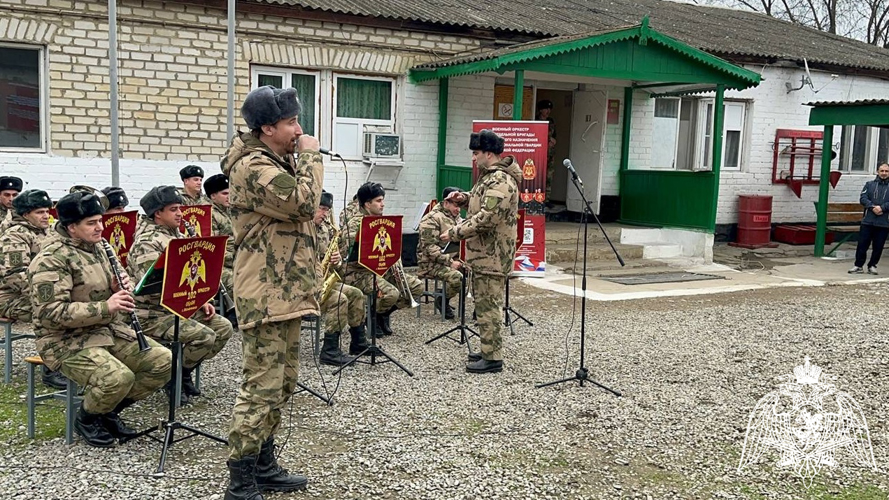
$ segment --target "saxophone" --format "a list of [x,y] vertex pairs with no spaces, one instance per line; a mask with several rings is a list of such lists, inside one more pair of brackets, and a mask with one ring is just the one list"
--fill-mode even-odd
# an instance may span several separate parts
[[334,289],[341,281],[341,277],[336,271],[331,268],[331,260],[333,253],[338,250],[339,242],[340,232],[336,225],[331,221],[335,231],[332,239],[321,262],[321,273],[323,277],[323,282],[320,295],[319,304],[323,304],[327,300]]

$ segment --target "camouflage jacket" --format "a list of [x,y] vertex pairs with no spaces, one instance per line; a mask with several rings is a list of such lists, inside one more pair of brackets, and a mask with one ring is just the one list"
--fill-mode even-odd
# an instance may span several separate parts
[[0,204],[0,234],[1,234],[12,225],[13,211]]
[[178,191],[183,200],[183,205],[191,206],[192,205],[212,205],[213,203],[202,191],[196,197],[192,197],[188,195],[184,188],[178,188]]
[[311,221],[320,202],[323,179],[323,163],[318,151],[302,151],[297,158],[279,156],[249,132],[234,138],[227,154],[223,171],[230,179],[230,208],[236,253],[234,263],[235,302],[241,330],[246,330],[265,323],[290,320],[309,314],[321,315],[315,294],[320,287],[316,277],[317,250],[315,224]]
[[69,352],[91,347],[113,346],[112,336],[135,341],[135,334],[129,326],[126,315],[122,313],[112,315],[109,311],[106,301],[112,294],[113,271],[107,258],[99,246],[71,238],[57,222],[53,230],[57,235],[31,262],[28,271],[37,350],[50,370],[57,370],[60,365],[59,359]]
[[357,197],[349,202],[341,213],[339,219],[339,227],[344,228],[348,227],[348,221],[359,212],[360,208],[357,199]]
[[41,249],[47,236],[47,230],[38,228],[22,217],[17,215],[13,219],[13,225],[0,236],[0,290],[0,301],[7,302],[14,297],[28,293],[27,270],[33,258]]
[[[334,226],[328,218],[320,226],[316,226],[317,238],[318,259],[317,274],[320,286],[324,278],[321,267],[321,263],[329,248],[333,239],[337,232]],[[342,264],[336,265],[331,264],[331,268],[340,272]]]
[[522,177],[520,168],[513,156],[507,156],[483,171],[469,194],[467,205],[467,219],[448,231],[453,241],[466,240],[466,262],[473,272],[490,275],[506,276],[511,272],[516,249],[517,229],[518,185]]
[[433,273],[440,267],[449,266],[453,258],[460,254],[454,253],[442,254],[443,243],[441,242],[440,235],[454,227],[458,222],[458,217],[453,216],[439,203],[421,219],[419,227],[419,242],[417,247],[418,277],[433,277]]
[[220,204],[214,202],[211,210],[212,220],[212,234],[215,236],[228,236],[226,243],[226,251],[224,263],[224,267],[231,269],[233,268],[235,247],[234,242],[231,217],[228,208]]
[[[356,208],[347,216],[341,215],[341,219],[345,224],[340,226],[341,230],[339,242],[339,251],[344,260],[347,259],[354,245],[359,232],[363,217],[370,214],[362,207],[358,207],[357,201],[354,206]],[[358,271],[366,270],[356,262],[351,262],[344,265],[344,273],[349,274]]]
[[[171,228],[157,224],[151,219],[141,215],[128,257],[127,270],[134,280],[134,285],[139,282],[172,240],[183,236],[177,228]],[[136,296],[137,315],[140,319],[151,320],[166,316],[170,314],[160,303],[160,293]]]

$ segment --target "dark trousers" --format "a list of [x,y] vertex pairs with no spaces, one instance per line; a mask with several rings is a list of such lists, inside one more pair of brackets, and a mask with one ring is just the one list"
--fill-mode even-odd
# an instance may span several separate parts
[[854,266],[863,267],[867,256],[868,247],[872,245],[872,253],[867,265],[869,267],[877,265],[881,257],[885,243],[889,234],[889,227],[880,227],[868,224],[862,224],[860,227],[856,252],[855,262]]

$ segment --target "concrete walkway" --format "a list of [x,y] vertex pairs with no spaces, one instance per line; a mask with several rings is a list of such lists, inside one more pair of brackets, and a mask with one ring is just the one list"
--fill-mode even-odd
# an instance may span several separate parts
[[[645,298],[709,294],[782,287],[794,287],[876,283],[889,281],[889,263],[883,271],[884,275],[852,274],[846,272],[852,265],[849,259],[828,259],[812,257],[805,247],[792,247],[788,249],[745,251],[717,245],[714,249],[714,260],[724,262],[720,264],[697,265],[690,262],[672,261],[645,267],[592,271],[587,273],[586,297],[591,300],[602,301],[628,300]],[[700,281],[628,285],[603,280],[602,276],[610,276],[664,273],[682,271],[713,275],[724,278]],[[581,276],[563,272],[557,267],[549,266],[547,276],[542,278],[520,278],[522,282],[532,286],[572,296],[581,294]]]

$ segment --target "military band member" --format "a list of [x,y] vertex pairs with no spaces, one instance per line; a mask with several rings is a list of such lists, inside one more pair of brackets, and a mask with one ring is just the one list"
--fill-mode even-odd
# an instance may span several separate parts
[[[462,291],[462,264],[459,260],[459,252],[450,253],[442,253],[441,234],[448,231],[459,222],[460,207],[447,197],[450,193],[460,191],[454,187],[448,187],[443,190],[441,201],[421,219],[419,227],[419,244],[417,248],[418,278],[435,279],[443,281],[446,285],[445,315],[446,319],[454,319],[455,315],[454,311],[450,304],[450,300]],[[435,308],[440,314],[442,306],[442,297],[437,297],[435,301]]]
[[202,193],[202,187],[204,176],[204,170],[200,166],[194,165],[188,165],[180,170],[180,176],[182,181],[183,187],[179,189],[179,193],[183,200],[183,205],[211,205],[211,200]]
[[230,179],[230,210],[235,238],[234,286],[237,314],[243,335],[243,379],[233,410],[228,466],[231,478],[224,500],[257,500],[262,498],[261,491],[289,491],[305,489],[308,481],[305,476],[292,474],[280,467],[275,456],[274,437],[280,427],[282,410],[294,391],[298,379],[300,332],[303,315],[321,315],[315,295],[319,288],[315,266],[321,252],[316,247],[313,216],[320,202],[323,179],[323,165],[317,139],[304,134],[297,120],[301,108],[295,89],[265,86],[253,90],[246,98],[241,110],[250,131],[234,138],[224,160],[223,171]]
[[[32,319],[32,312],[27,273],[28,266],[43,246],[47,237],[47,229],[49,225],[49,210],[52,206],[52,202],[47,193],[40,190],[27,190],[12,200],[14,211],[10,226],[0,237],[0,312],[0,316],[29,324]],[[57,371],[51,371],[44,364],[42,378],[45,385],[62,390],[67,388],[67,380]]]
[[[326,300],[320,303],[321,312],[323,316],[325,332],[320,358],[321,363],[340,367],[353,359],[343,354],[340,348],[340,335],[348,324],[351,340],[349,351],[353,356],[362,353],[368,346],[366,334],[365,315],[366,297],[361,290],[339,282],[333,289]],[[320,255],[325,255],[332,244],[337,231],[332,222],[333,195],[322,191],[321,201],[313,219],[317,233],[317,248]],[[338,248],[332,248],[328,274],[334,271],[342,275],[342,258]],[[327,276],[322,273],[319,260],[318,282],[323,284]]]
[[21,178],[10,176],[2,176],[0,179],[0,234],[10,226],[14,208],[12,204],[13,199],[23,190],[23,182]]
[[[385,207],[385,189],[378,183],[368,182],[361,186],[357,191],[358,210],[354,215],[348,218],[347,226],[340,229],[345,232],[340,240],[340,246],[341,254],[347,254],[350,247],[359,231],[362,218],[369,215],[382,215]],[[391,267],[382,280],[377,278],[377,286],[379,293],[376,303],[376,324],[379,331],[371,333],[376,336],[385,335],[391,335],[390,315],[398,309],[410,307],[411,304],[406,291],[402,292],[399,288],[402,284],[397,284],[393,269]],[[361,290],[365,294],[375,293],[372,273],[355,262],[348,262],[346,266],[343,278],[346,283]],[[423,287],[422,282],[414,276],[404,273],[408,286],[413,297],[419,297]]]
[[124,283],[118,283],[105,253],[98,244],[102,238],[102,216],[104,208],[95,194],[76,192],[65,196],[57,204],[58,221],[54,227],[55,237],[31,262],[28,271],[37,348],[45,364],[52,370],[59,370],[85,390],[74,424],[74,429],[91,446],[105,447],[113,445],[115,438],[131,438],[136,433],[120,419],[120,412],[137,401],[146,398],[169,380],[171,368],[171,352],[153,340],[147,339],[150,350],[140,352],[134,331],[130,327],[126,315],[135,308],[129,278],[124,276]]
[[455,241],[466,240],[466,264],[474,271],[472,284],[481,342],[480,355],[471,355],[465,371],[472,373],[502,372],[502,341],[501,334],[505,281],[512,269],[516,249],[517,227],[518,185],[522,177],[520,168],[512,156],[500,157],[504,148],[504,140],[492,131],[487,129],[471,134],[470,147],[480,174],[470,194],[454,192],[448,197],[459,205],[467,207],[468,218],[439,237],[444,241]]
[[233,289],[233,284],[234,242],[231,218],[229,212],[229,179],[223,174],[216,174],[209,177],[203,185],[206,193],[212,203],[212,235],[217,236],[227,236],[226,249],[222,278],[222,282],[230,294]]
[[[184,236],[179,231],[182,199],[173,186],[161,186],[152,188],[139,202],[145,214],[143,223],[137,231],[129,253],[127,266],[129,272],[137,282],[147,273],[172,240]],[[201,392],[194,385],[192,371],[203,361],[213,357],[220,352],[234,332],[229,321],[217,314],[213,305],[207,302],[193,318],[179,321],[179,339],[183,345],[183,361],[181,403],[186,404],[190,397],[200,396]],[[175,316],[160,305],[160,293],[136,296],[137,311],[144,334],[163,342],[173,342]],[[168,384],[165,390],[169,393],[173,388]]]
[[125,192],[121,187],[106,187],[100,191],[102,191],[108,199],[109,206],[105,213],[107,214],[120,213],[125,212],[129,202]]

